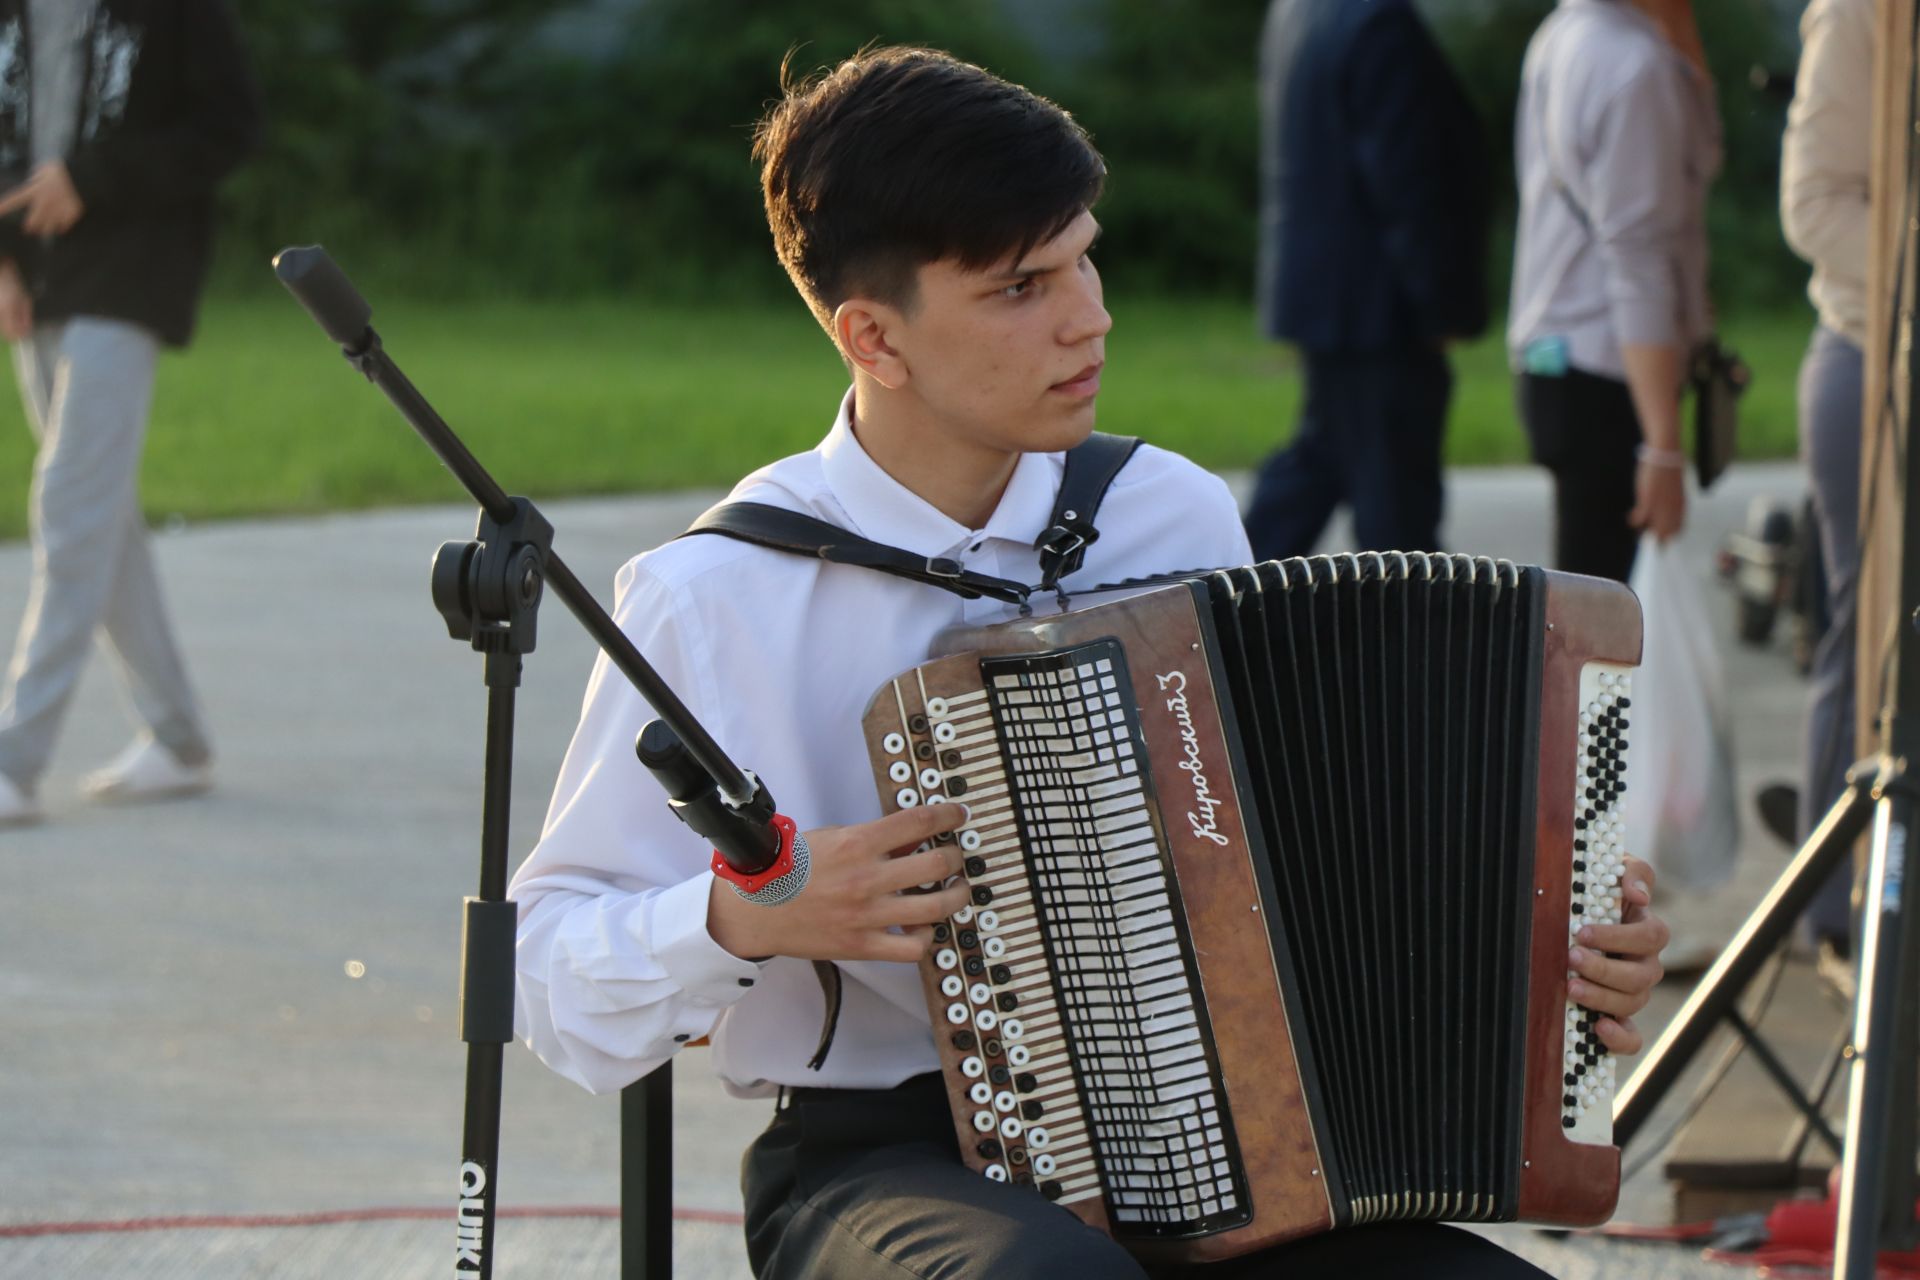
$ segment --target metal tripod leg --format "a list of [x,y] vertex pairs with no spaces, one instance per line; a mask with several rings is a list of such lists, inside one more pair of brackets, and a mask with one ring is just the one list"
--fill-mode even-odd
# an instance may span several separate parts
[[639,1081],[624,1088],[621,1096],[621,1280],[670,1280],[672,1267],[672,1066],[671,1059]]
[[1739,998],[1833,871],[1849,855],[1855,841],[1867,825],[1874,808],[1867,781],[1872,775],[1864,763],[1851,772],[1849,786],[1694,990],[1618,1096],[1614,1112],[1614,1138],[1619,1147],[1627,1146],[1715,1030],[1736,1010]]
[[1920,888],[1910,873],[1910,836],[1917,806],[1911,782],[1897,776],[1881,788],[1862,917],[1859,979],[1853,1040],[1854,1052],[1843,1157],[1834,1274],[1837,1280],[1873,1280],[1879,1249],[1909,1247],[1915,1236],[1915,1063],[1920,933],[1913,926],[1913,914],[1920,905]]

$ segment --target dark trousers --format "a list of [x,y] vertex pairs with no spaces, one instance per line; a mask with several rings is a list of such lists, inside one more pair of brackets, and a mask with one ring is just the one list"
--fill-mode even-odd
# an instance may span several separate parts
[[1131,1280],[1198,1275],[1210,1280],[1542,1280],[1546,1274],[1474,1234],[1435,1224],[1402,1224],[1334,1233],[1202,1269],[1144,1270],[1118,1244],[1030,1190],[993,1182],[961,1165],[943,1086],[930,1074],[889,1090],[794,1090],[743,1159],[747,1250],[759,1280],[858,1280],[869,1277],[927,1280]]
[[[1808,470],[1821,547],[1829,622],[1814,655],[1804,746],[1805,783],[1801,795],[1800,835],[1803,840],[1845,789],[1845,774],[1856,757],[1856,710],[1857,596],[1860,556],[1859,534],[1863,375],[1862,351],[1838,333],[1817,327],[1800,370],[1798,390],[1801,452]],[[1837,869],[1805,915],[1814,936],[1844,939],[1849,935],[1854,868],[1850,862]]]
[[1551,473],[1554,484],[1554,566],[1560,570],[1627,582],[1632,570],[1641,534],[1626,522],[1636,502],[1637,449],[1643,436],[1626,382],[1573,370],[1561,376],[1520,375],[1517,388],[1518,408],[1530,440],[1533,458]]
[[1453,376],[1442,352],[1429,346],[1391,352],[1366,354],[1303,353],[1305,396],[1297,432],[1291,444],[1270,456],[1260,469],[1244,521],[1257,560],[1310,554],[1336,507],[1344,502],[1351,506],[1358,550],[1436,551],[1443,508],[1442,445]]

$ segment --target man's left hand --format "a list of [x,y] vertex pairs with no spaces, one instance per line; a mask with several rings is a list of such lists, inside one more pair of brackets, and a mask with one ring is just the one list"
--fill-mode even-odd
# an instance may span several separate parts
[[22,231],[31,236],[57,236],[65,234],[84,214],[85,208],[63,161],[53,160],[37,166],[25,182],[0,196],[0,217],[23,209]]
[[1588,924],[1579,930],[1569,957],[1569,996],[1575,1003],[1604,1015],[1595,1024],[1595,1033],[1614,1054],[1637,1054],[1644,1041],[1631,1016],[1647,1006],[1652,990],[1665,974],[1658,957],[1669,939],[1669,927],[1649,909],[1655,874],[1649,865],[1629,855],[1625,860],[1622,876],[1624,907],[1622,923],[1616,925]]

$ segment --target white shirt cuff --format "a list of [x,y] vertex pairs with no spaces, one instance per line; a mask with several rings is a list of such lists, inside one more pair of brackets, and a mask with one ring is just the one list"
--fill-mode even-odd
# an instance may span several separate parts
[[653,956],[690,1001],[720,1007],[730,1005],[745,995],[760,979],[760,965],[733,955],[714,941],[707,929],[708,902],[715,878],[710,871],[663,890],[649,902],[642,927]]

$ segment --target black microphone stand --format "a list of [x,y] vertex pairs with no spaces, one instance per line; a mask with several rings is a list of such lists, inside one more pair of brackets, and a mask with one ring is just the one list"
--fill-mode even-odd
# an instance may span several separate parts
[[[669,791],[671,808],[737,871],[755,875],[773,864],[782,848],[766,786],[731,761],[551,548],[553,529],[530,501],[506,494],[392,361],[370,324],[371,308],[321,247],[287,248],[273,259],[276,274],[360,372],[384,392],[481,507],[474,540],[444,543],[433,562],[432,596],[452,635],[482,654],[488,695],[479,894],[464,900],[460,1000],[461,1039],[469,1046],[463,1155],[460,1170],[455,1275],[492,1276],[503,1047],[513,1040],[515,904],[507,899],[509,810],[515,702],[524,656],[535,648],[537,610],[548,584],[661,718],[643,728],[639,757]],[[657,1124],[667,1124],[671,1080],[664,1068],[649,1077],[647,1093]]]

